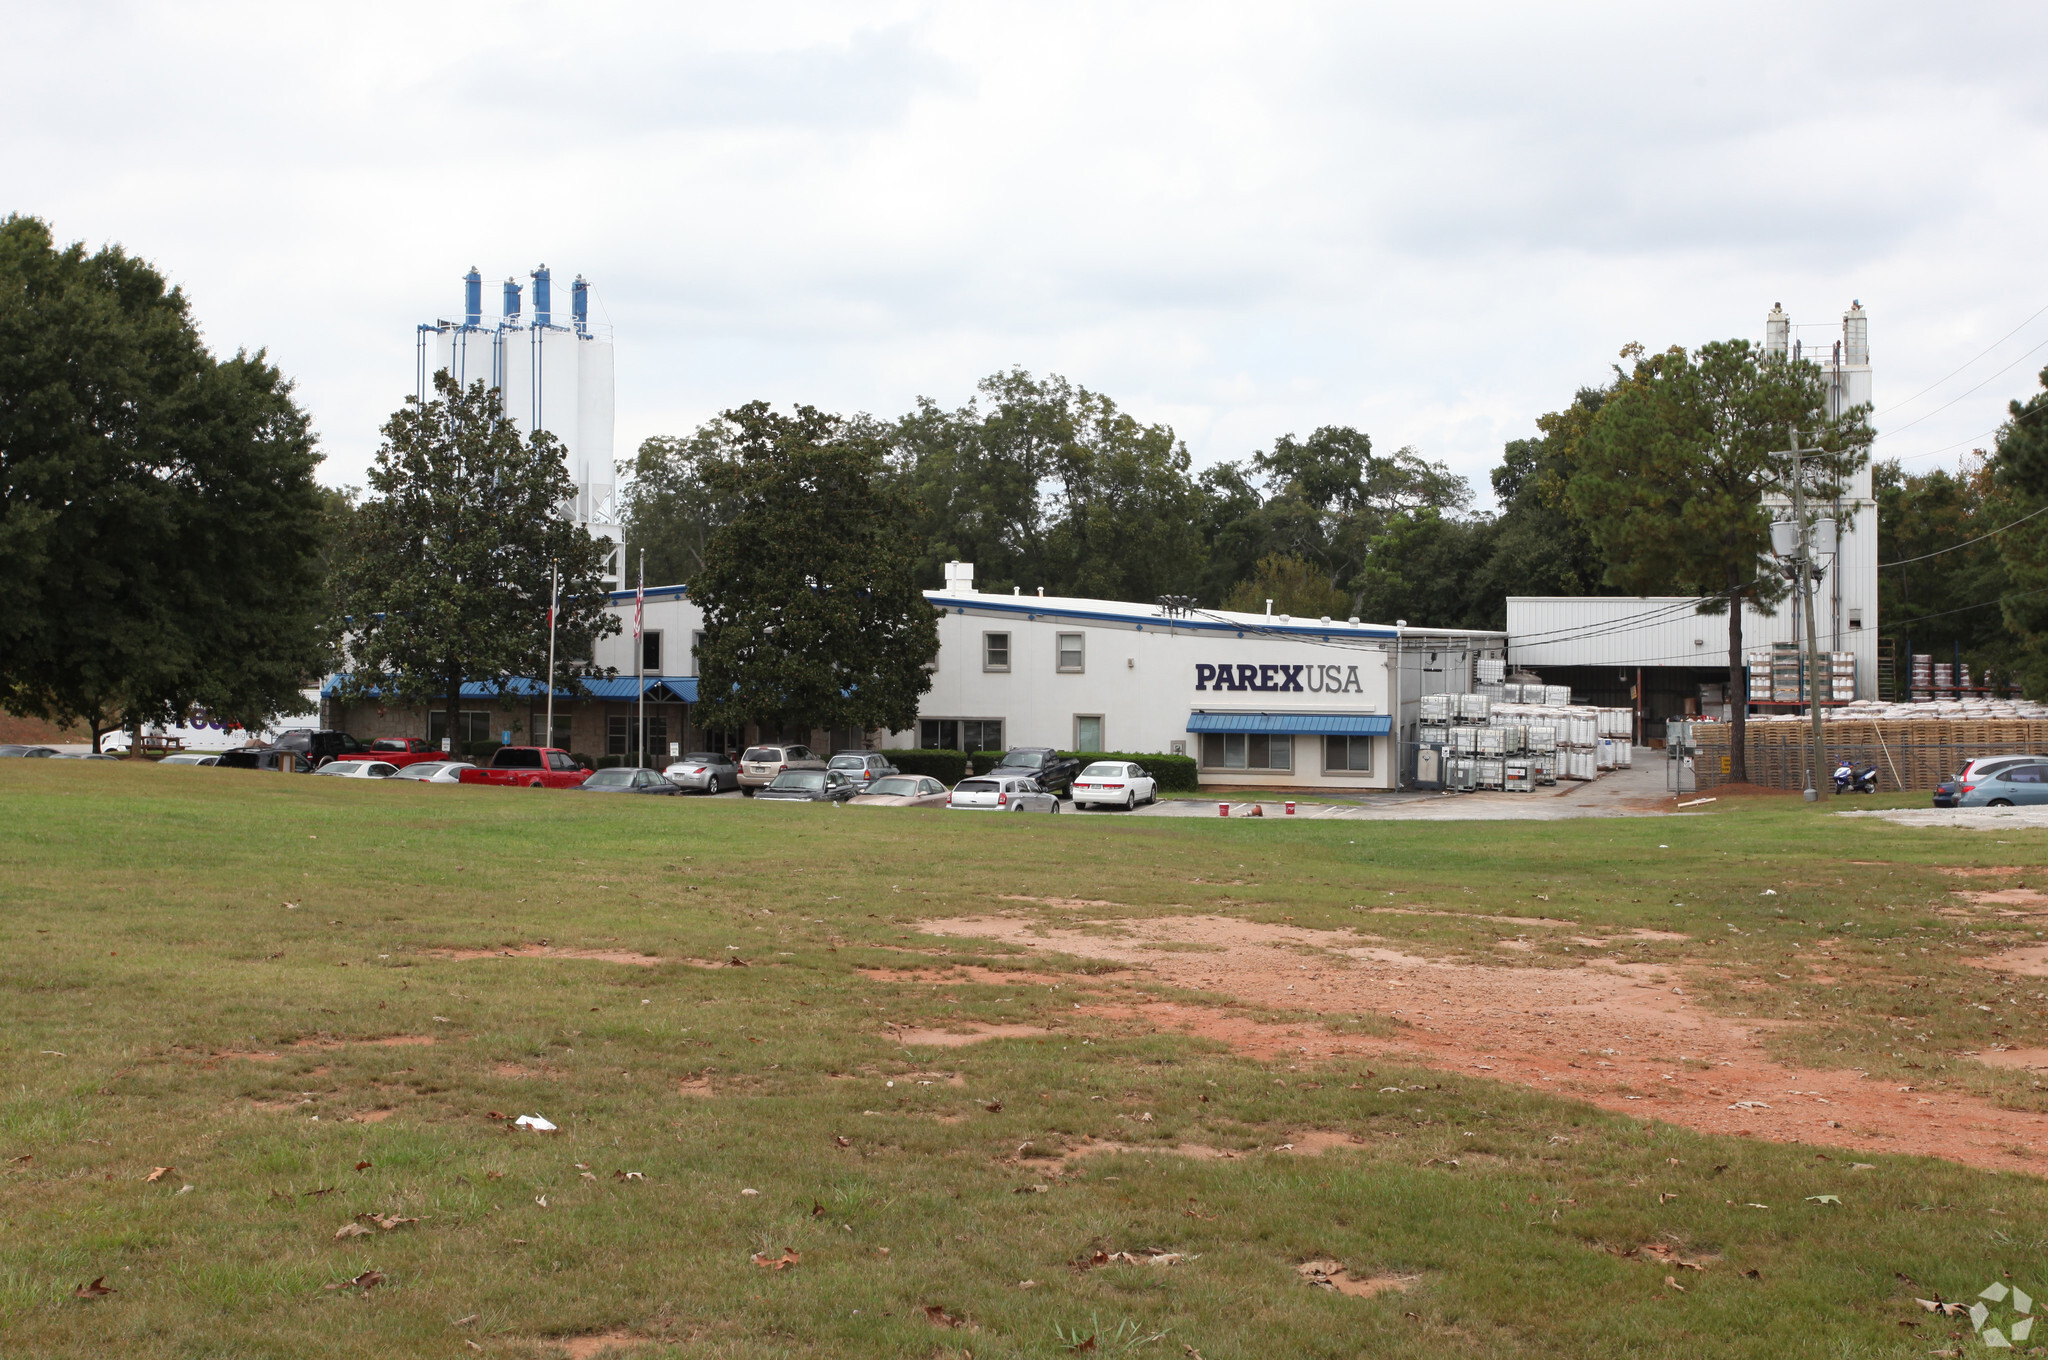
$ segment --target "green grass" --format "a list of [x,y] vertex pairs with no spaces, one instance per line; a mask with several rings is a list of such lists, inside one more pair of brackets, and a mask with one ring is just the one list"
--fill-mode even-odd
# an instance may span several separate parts
[[[2048,1200],[2038,1179],[1895,1157],[1853,1177],[1808,1149],[1705,1136],[1481,1080],[1348,1062],[1301,1073],[1074,1012],[1070,993],[1027,981],[932,987],[871,980],[857,970],[942,961],[1076,974],[1089,968],[918,934],[920,920],[988,911],[1002,894],[1108,900],[1097,917],[1209,911],[1315,928],[1365,928],[1412,951],[1556,968],[1583,958],[1562,938],[1503,961],[1487,923],[1456,915],[1371,915],[1371,905],[1571,918],[1589,928],[1645,926],[1694,936],[1627,951],[1684,967],[1711,1005],[1813,1022],[1776,1039],[1788,1059],[1965,1088],[2022,1109],[2048,1109],[2032,1078],[1977,1065],[1962,1050],[2048,1045],[2040,994],[1958,962],[2034,930],[2024,921],[1942,917],[1954,865],[2048,867],[2041,833],[1917,831],[1764,799],[1690,818],[1482,824],[993,817],[371,785],[208,770],[0,763],[0,1159],[0,1259],[0,1354],[153,1357],[457,1356],[548,1356],[547,1339],[619,1329],[661,1341],[640,1356],[1055,1357],[1089,1334],[1103,1353],[1207,1356],[1923,1356],[1956,1329],[1913,1308],[1911,1294],[1968,1297],[2003,1272],[2040,1295]],[[1409,1291],[1360,1299],[1307,1289],[1292,1268],[1312,1256],[1421,1279]],[[944,1027],[966,1021],[1038,1024],[1050,1034],[946,1050],[897,1048],[883,1025]],[[1056,1177],[1032,1153],[1091,1136],[1164,1149],[1185,1141],[1248,1151],[1224,1162],[1139,1151],[1085,1159]],[[652,951],[660,967],[546,958],[439,959],[423,950],[511,948],[544,939],[561,948]],[[1312,1158],[1259,1150],[1312,1128],[1365,1134],[1365,1146]],[[1712,1263],[1666,1288],[1668,1267],[1615,1254],[1661,1240]],[[1085,1267],[1096,1249],[1188,1252],[1181,1265]],[[418,1224],[336,1242],[335,1230],[366,1212],[418,1217]],[[546,1114],[560,1134],[514,1133],[491,1114]],[[387,1282],[369,1292],[325,1288],[375,1267]],[[119,1293],[80,1301],[71,1288],[100,1275]],[[802,1263],[778,1272],[749,1263],[789,1247]],[[1794,966],[1820,952],[1839,984]]]

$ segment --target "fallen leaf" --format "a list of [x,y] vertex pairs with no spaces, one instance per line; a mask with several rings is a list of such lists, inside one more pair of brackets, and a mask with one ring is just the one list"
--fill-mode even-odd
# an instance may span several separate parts
[[323,1287],[328,1290],[356,1288],[366,1291],[386,1281],[385,1273],[372,1269],[348,1280],[329,1284]]
[[1041,1184],[1031,1184],[1017,1187],[1013,1189],[1013,1194],[1034,1194],[1045,1193],[1049,1192],[1049,1187]]
[[614,1170],[613,1178],[620,1181],[639,1180],[645,1180],[643,1173],[635,1171]]
[[837,1147],[844,1148],[851,1146],[850,1140],[844,1136],[834,1135],[833,1142]]
[[380,1230],[390,1231],[409,1224],[415,1224],[420,1220],[416,1217],[401,1217],[393,1215],[381,1216],[370,1214],[370,1219]]
[[923,1305],[923,1310],[928,1320],[932,1325],[945,1328],[958,1328],[964,1326],[964,1319],[946,1312],[942,1306],[934,1304]]
[[1840,1196],[1831,1194],[1806,1196],[1808,1201],[1826,1204],[1841,1204]]
[[155,1183],[171,1172],[175,1168],[169,1167],[155,1167],[145,1178],[145,1183]]
[[480,1314],[472,1314],[456,1320],[453,1325],[458,1327],[472,1325],[480,1320]]
[[97,1277],[88,1284],[82,1284],[74,1288],[72,1292],[73,1297],[84,1299],[103,1297],[118,1291],[112,1287],[106,1286],[103,1277]]
[[548,1207],[547,1197],[544,1195],[536,1197],[535,1202],[538,1206],[544,1208]]
[[334,1234],[334,1240],[343,1240],[355,1237],[370,1235],[372,1230],[359,1223],[351,1222],[340,1227]]
[[1760,1272],[1756,1269],[1750,1269],[1743,1272],[1744,1277],[1753,1280],[1761,1280]]
[[301,1197],[322,1197],[334,1192],[335,1187],[329,1187],[308,1192],[304,1192]]
[[736,956],[730,956],[726,961],[725,966],[736,967],[744,967],[749,966],[746,961]]
[[758,1189],[750,1188],[744,1188],[739,1192],[742,1197],[757,1197],[760,1193]]
[[1083,1341],[1066,1347],[1068,1351],[1073,1353],[1092,1352],[1098,1349],[1096,1340],[1093,1335]]
[[1020,1289],[1029,1289],[1038,1287],[1036,1280],[1028,1280],[1019,1281],[1016,1287]]
[[583,1179],[587,1179],[595,1181],[597,1178],[593,1172],[584,1171],[579,1173],[579,1177]]
[[1915,1302],[1925,1310],[1943,1316],[1959,1317],[1966,1315],[1968,1310],[1964,1304],[1941,1301],[1937,1298],[1932,1300],[1915,1298]]
[[354,1168],[358,1173],[371,1168],[373,1164],[371,1161],[365,1160],[357,1163]]
[[464,1339],[464,1345],[470,1349],[482,1353],[483,1347],[474,1341],[469,1339]]
[[32,1160],[34,1154],[23,1154],[10,1159],[14,1164],[28,1165]]
[[762,1253],[753,1253],[750,1259],[757,1267],[779,1271],[796,1266],[800,1263],[800,1254],[792,1248],[786,1246],[781,1257],[770,1257]]
[[1001,1112],[1004,1107],[1002,1101],[998,1100],[987,1104],[983,1107],[987,1112],[994,1113]]
[[1687,1292],[1686,1287],[1678,1283],[1674,1276],[1666,1276],[1664,1282],[1667,1287],[1680,1292]]
[[487,1172],[487,1180],[494,1182],[502,1178],[506,1173],[497,1171]]

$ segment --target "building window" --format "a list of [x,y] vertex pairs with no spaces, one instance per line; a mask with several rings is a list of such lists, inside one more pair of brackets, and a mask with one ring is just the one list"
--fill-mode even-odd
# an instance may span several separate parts
[[[493,728],[492,715],[489,711],[465,711],[460,712],[456,748],[457,754],[468,743],[497,741],[499,732]],[[437,748],[447,733],[445,710],[435,710],[428,713],[428,742]],[[510,725],[511,719],[507,716],[505,724]]]
[[1077,715],[1074,720],[1075,728],[1075,744],[1073,749],[1078,752],[1100,752],[1106,750],[1103,734],[1103,718],[1098,715],[1083,716]]
[[990,672],[1007,672],[1011,669],[1010,650],[1011,641],[1009,632],[985,632],[984,637],[984,670]]
[[607,725],[607,756],[623,756],[628,754],[632,733],[632,719],[624,715],[609,715]]
[[658,630],[648,630],[641,635],[641,653],[642,673],[657,675],[662,672],[662,632]]
[[966,751],[1003,750],[1003,720],[920,719],[920,746],[925,749]]
[[1057,637],[1057,670],[1063,673],[1081,673],[1084,669],[1084,635],[1080,633],[1059,633]]
[[1370,773],[1373,738],[1360,736],[1329,736],[1325,738],[1324,767],[1325,774],[1352,773]]
[[[553,729],[542,743],[565,751],[571,749],[573,723],[572,716],[559,706],[553,716]],[[547,725],[547,715],[545,709],[534,709],[530,715],[529,730],[539,735]]]
[[1200,764],[1203,769],[1287,772],[1292,771],[1292,739],[1290,735],[1224,734],[1209,733],[1201,736]]

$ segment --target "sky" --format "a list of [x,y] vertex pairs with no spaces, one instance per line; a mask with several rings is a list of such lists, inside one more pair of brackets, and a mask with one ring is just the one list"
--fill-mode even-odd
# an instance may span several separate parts
[[1182,435],[1197,466],[1249,456],[1282,434],[1344,424],[1450,464],[1482,493],[1503,444],[1608,375],[1621,347],[1762,336],[1764,313],[1782,301],[1805,344],[1827,351],[1853,298],[1869,311],[1879,455],[1932,469],[1982,444],[2048,361],[2048,295],[2039,225],[2048,215],[2048,7],[2013,4],[1608,5],[808,4],[29,4],[0,0],[0,24],[17,56],[0,91],[0,209],[45,218],[61,241],[117,242],[179,283],[215,350],[264,349],[295,381],[325,449],[324,482],[360,486],[384,421],[412,389],[415,324],[460,313],[462,274],[480,267],[490,316],[500,280],[551,265],[564,311],[567,280],[583,274],[617,346],[616,458],[751,399],[896,416],[922,396],[956,407],[998,369],[1061,374]]

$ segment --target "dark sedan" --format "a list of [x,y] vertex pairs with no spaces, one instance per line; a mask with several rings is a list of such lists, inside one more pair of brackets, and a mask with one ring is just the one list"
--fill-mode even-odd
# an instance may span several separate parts
[[582,792],[666,795],[676,795],[682,793],[682,787],[653,770],[620,767],[597,770],[575,787]]
[[827,802],[843,802],[860,792],[860,784],[837,770],[799,769],[783,771],[754,795],[757,800]]

